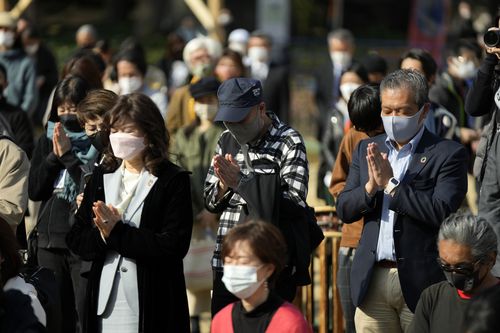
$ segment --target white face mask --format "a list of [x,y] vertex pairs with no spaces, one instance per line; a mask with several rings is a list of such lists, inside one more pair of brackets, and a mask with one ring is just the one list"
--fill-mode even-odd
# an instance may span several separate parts
[[213,65],[209,63],[201,63],[194,66],[191,71],[193,75],[199,78],[203,78],[212,75],[213,71]]
[[361,86],[360,84],[356,83],[343,83],[345,84],[341,84],[339,88],[342,96],[346,102],[348,102],[352,94],[357,88]]
[[255,267],[256,266],[241,265],[231,265],[228,264],[224,265],[224,271],[222,281],[227,289],[234,295],[240,299],[246,299],[253,295],[262,284],[265,280],[258,281],[257,274],[258,269],[263,266]]
[[28,45],[24,47],[24,49],[27,54],[32,56],[36,54],[39,48],[39,43],[35,43],[35,44]]
[[412,116],[407,117],[405,116],[387,116],[381,115],[382,120],[385,131],[390,139],[394,141],[399,143],[403,143],[408,141],[416,135],[420,128],[420,117],[424,109],[424,105],[417,113]]
[[196,114],[200,119],[201,120],[213,120],[218,110],[218,105],[216,104],[206,104],[195,102],[194,105],[194,110]]
[[15,39],[15,37],[14,32],[10,31],[0,31],[0,46],[2,46],[8,48],[12,47],[14,43]]
[[263,63],[267,63],[269,59],[269,52],[267,48],[266,47],[258,46],[253,46],[255,47],[250,47],[248,50],[248,57],[252,63],[256,62]]
[[348,52],[344,51],[331,51],[330,53],[330,57],[334,65],[335,66],[339,66],[344,69],[348,67],[351,63],[352,58],[350,54]]
[[477,71],[475,66],[473,62],[470,60],[461,61],[457,58],[453,58],[452,62],[456,69],[457,74],[461,79],[466,80],[473,78]]
[[116,132],[109,135],[109,139],[113,152],[114,156],[123,160],[131,160],[145,149],[144,137],[135,136],[129,133],[120,132]]
[[135,92],[137,92],[142,87],[143,83],[142,79],[138,76],[134,76],[130,77],[123,77],[119,78],[118,83],[120,90],[120,94],[122,95],[129,94]]

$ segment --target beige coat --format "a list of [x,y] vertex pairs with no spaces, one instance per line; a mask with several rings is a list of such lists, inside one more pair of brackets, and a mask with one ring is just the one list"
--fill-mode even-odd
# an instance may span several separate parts
[[0,139],[0,217],[9,223],[13,227],[17,226],[21,221],[27,207],[28,197],[28,178],[30,163],[24,151],[8,139]]

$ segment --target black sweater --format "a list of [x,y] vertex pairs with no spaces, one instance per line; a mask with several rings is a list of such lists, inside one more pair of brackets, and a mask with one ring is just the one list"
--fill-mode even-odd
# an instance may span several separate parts
[[53,193],[55,183],[59,176],[62,170],[66,169],[69,175],[77,185],[80,181],[82,172],[81,168],[82,162],[74,155],[70,151],[59,158],[53,153],[53,146],[51,141],[44,135],[38,141],[32,156],[29,178],[28,193],[31,200],[42,202],[37,228],[39,233],[38,246],[44,248],[67,248],[65,238],[71,227],[69,222],[69,218],[71,207],[71,203],[63,199],[59,198]]

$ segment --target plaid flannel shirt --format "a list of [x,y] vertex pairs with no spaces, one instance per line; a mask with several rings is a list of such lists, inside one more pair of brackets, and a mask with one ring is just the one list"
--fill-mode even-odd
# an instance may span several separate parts
[[[274,113],[268,111],[267,115],[272,119],[272,125],[269,131],[254,145],[249,147],[249,155],[251,160],[262,159],[267,159],[279,165],[282,187],[288,189],[282,193],[284,197],[291,200],[304,207],[306,203],[309,173],[305,147],[302,137],[297,131],[280,121]],[[212,161],[205,183],[205,200],[207,207],[211,210],[223,209],[220,219],[216,240],[216,245],[212,261],[212,265],[215,270],[221,271],[223,266],[221,251],[223,238],[239,221],[246,202],[238,193],[236,189],[227,192],[219,201],[215,199],[219,190],[219,180],[214,171]],[[241,171],[242,178],[248,177],[251,172],[245,164],[241,148],[235,156]],[[219,155],[226,151],[220,145],[220,139],[214,153]],[[220,207],[223,201],[226,202],[225,207]],[[231,196],[230,200],[226,196]]]

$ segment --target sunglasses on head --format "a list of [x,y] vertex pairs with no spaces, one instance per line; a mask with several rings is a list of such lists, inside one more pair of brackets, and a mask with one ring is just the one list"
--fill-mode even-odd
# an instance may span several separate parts
[[468,262],[460,263],[456,265],[450,265],[440,258],[437,258],[437,262],[443,271],[448,272],[454,272],[460,274],[467,275],[471,275],[475,270],[476,265],[482,260],[478,260],[472,263]]

